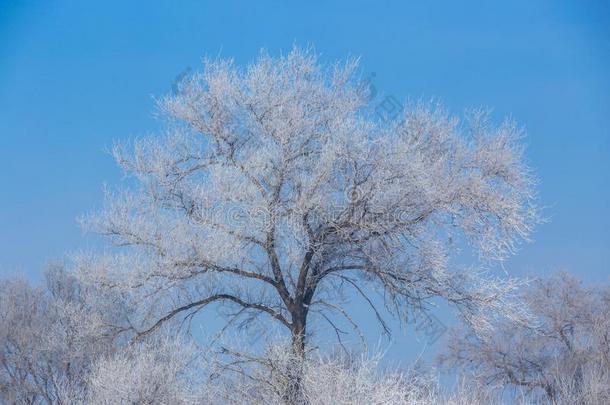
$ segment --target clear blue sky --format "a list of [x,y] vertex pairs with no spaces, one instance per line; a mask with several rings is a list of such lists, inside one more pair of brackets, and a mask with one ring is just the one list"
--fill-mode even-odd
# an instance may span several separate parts
[[117,184],[122,176],[105,150],[116,140],[156,131],[153,97],[170,92],[172,80],[187,68],[198,68],[201,56],[221,54],[246,64],[263,46],[273,53],[289,50],[293,44],[314,44],[326,62],[352,55],[362,56],[364,72],[375,72],[373,83],[379,90],[401,99],[438,96],[454,113],[476,106],[492,107],[497,120],[509,114],[528,129],[528,158],[540,179],[540,198],[550,222],[539,227],[531,244],[524,246],[517,256],[506,263],[506,268],[518,275],[537,275],[564,268],[591,282],[608,281],[610,266],[610,6],[605,1],[368,1],[289,1],[154,1],[144,2],[22,1],[0,0],[0,275],[20,270],[36,278],[47,261],[60,258],[67,251],[90,247],[96,242],[79,231],[74,218],[101,205],[102,183]]

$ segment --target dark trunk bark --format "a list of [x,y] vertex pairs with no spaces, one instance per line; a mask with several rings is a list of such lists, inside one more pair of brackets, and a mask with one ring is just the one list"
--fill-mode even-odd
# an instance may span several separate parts
[[306,320],[304,315],[298,317],[293,321],[292,334],[292,347],[293,355],[297,358],[303,360],[305,356],[305,338]]
[[305,357],[306,315],[306,311],[300,311],[302,313],[294,314],[291,331],[292,344],[291,345],[291,357],[287,372],[288,384],[286,393],[284,398],[286,403],[292,405],[300,405],[308,403],[304,395],[302,382],[303,376]]

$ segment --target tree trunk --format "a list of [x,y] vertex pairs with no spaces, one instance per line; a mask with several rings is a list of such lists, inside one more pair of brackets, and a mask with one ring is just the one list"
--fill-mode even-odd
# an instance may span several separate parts
[[287,404],[294,405],[301,405],[307,403],[303,390],[303,376],[305,357],[305,343],[306,321],[306,314],[304,312],[293,316],[293,322],[291,330],[292,339],[291,350],[291,358],[288,366],[287,375],[288,381],[287,388],[284,400]]
[[306,329],[305,321],[304,317],[301,319],[295,320],[292,330],[292,353],[294,357],[304,361],[305,355],[305,327]]

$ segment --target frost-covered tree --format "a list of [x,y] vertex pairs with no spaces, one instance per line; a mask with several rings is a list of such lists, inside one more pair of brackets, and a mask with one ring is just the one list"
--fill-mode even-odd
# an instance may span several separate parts
[[205,375],[199,366],[203,363],[200,358],[201,354],[191,342],[173,339],[165,335],[161,335],[143,342],[135,342],[118,349],[113,355],[99,358],[91,367],[91,371],[87,376],[84,390],[67,390],[67,395],[71,400],[70,404],[104,405],[127,404],[150,405],[188,405],[216,403],[211,395],[214,391],[212,385],[205,384]]
[[[66,390],[63,395],[69,405],[113,405],[117,404],[158,405],[193,405],[197,404],[222,405],[286,405],[285,391],[291,380],[290,367],[296,360],[290,346],[274,345],[269,347],[264,359],[258,358],[254,359],[247,374],[215,374],[218,367],[217,359],[200,350],[191,342],[172,339],[162,333],[141,342],[135,342],[121,348],[112,355],[98,359],[92,366],[92,370],[86,377],[85,389]],[[462,383],[451,392],[443,390],[434,376],[428,373],[419,371],[382,370],[379,366],[380,355],[366,356],[323,355],[315,350],[303,362],[301,403],[328,405],[479,405],[497,403],[500,399],[484,386]],[[215,378],[206,378],[211,373]]]
[[537,217],[533,199],[533,179],[522,158],[521,131],[511,120],[494,127],[483,113],[472,113],[462,122],[435,105],[412,105],[391,121],[375,116],[367,88],[359,82],[355,60],[322,67],[313,52],[296,49],[278,59],[264,54],[243,70],[227,60],[206,61],[204,70],[181,81],[177,93],[160,100],[161,111],[169,118],[168,133],[117,146],[113,152],[119,164],[136,180],[134,185],[109,195],[103,211],[84,220],[96,231],[111,237],[116,245],[127,247],[122,253],[97,258],[85,266],[93,283],[110,285],[140,297],[144,312],[139,320],[138,332],[144,336],[169,321],[190,320],[200,311],[211,306],[222,308],[229,324],[252,326],[260,316],[288,330],[296,357],[305,357],[311,315],[335,327],[338,315],[354,325],[341,298],[348,288],[368,302],[385,330],[387,326],[374,294],[383,296],[385,309],[404,320],[413,308],[425,309],[430,298],[441,297],[455,305],[466,320],[480,329],[487,324],[483,313],[510,312],[504,298],[515,282],[484,277],[479,270],[456,271],[449,263],[458,243],[467,242],[482,259],[502,259],[513,252],[518,241],[528,236]]
[[[363,354],[345,355],[342,350],[332,355],[325,355],[313,349],[303,364],[302,387],[302,402],[323,405],[476,405],[499,403],[498,395],[494,395],[485,387],[463,382],[451,392],[442,389],[436,377],[430,373],[416,368],[404,370],[382,368],[379,363],[382,358],[380,354],[370,355]],[[282,345],[276,345],[269,348],[265,355],[264,360],[254,366],[252,370],[246,374],[238,373],[209,386],[214,393],[215,403],[238,405],[246,403],[259,405],[286,405],[285,390],[290,384],[290,368],[297,360],[290,348]]]
[[610,402],[610,286],[603,286],[587,288],[572,276],[562,273],[551,278],[539,280],[523,292],[522,299],[533,316],[528,325],[504,320],[496,323],[488,333],[475,334],[467,327],[454,332],[446,352],[440,359],[445,365],[458,367],[472,373],[483,385],[502,388],[512,387],[526,394],[530,400],[538,400],[542,398],[544,403],[571,404],[606,404]]
[[118,301],[107,300],[105,296],[82,286],[75,277],[56,265],[45,273],[45,283],[41,286],[33,286],[22,278],[3,279],[0,283],[0,404],[68,404],[62,394],[66,389],[75,389],[84,387],[86,376],[92,364],[98,357],[112,352],[115,348],[117,334],[121,331],[114,326],[121,323],[121,310]]

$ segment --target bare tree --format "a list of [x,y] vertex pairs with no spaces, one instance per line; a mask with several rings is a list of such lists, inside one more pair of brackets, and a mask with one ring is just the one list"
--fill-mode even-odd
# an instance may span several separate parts
[[507,321],[498,322],[491,332],[484,334],[475,334],[468,328],[455,331],[449,345],[447,352],[440,360],[448,366],[457,366],[473,372],[476,378],[486,385],[517,388],[528,394],[531,399],[542,398],[553,403],[568,404],[605,404],[610,402],[610,286],[585,288],[573,277],[563,273],[551,278],[537,281],[523,293],[523,300],[529,308],[534,317],[530,323],[526,324]]
[[162,99],[160,105],[170,122],[167,134],[136,141],[133,146],[117,146],[113,152],[119,164],[137,180],[134,186],[108,196],[105,210],[84,220],[89,226],[127,248],[122,254],[99,257],[85,266],[92,281],[117,287],[148,301],[138,332],[144,336],[172,319],[191,320],[200,310],[216,303],[227,312],[227,323],[251,326],[259,316],[267,317],[291,333],[293,352],[300,358],[305,357],[310,315],[316,315],[341,333],[335,321],[338,314],[357,328],[340,298],[343,289],[350,289],[370,304],[385,331],[387,326],[372,294],[382,294],[386,310],[404,320],[413,308],[425,309],[429,298],[441,297],[456,305],[466,320],[481,329],[487,325],[483,312],[510,312],[505,296],[516,282],[483,277],[478,270],[452,271],[449,264],[456,239],[469,241],[475,252],[485,259],[500,259],[513,252],[519,240],[527,237],[537,218],[533,200],[533,181],[518,143],[522,133],[510,120],[495,128],[483,113],[473,113],[462,123],[436,105],[410,105],[395,121],[376,118],[369,104],[368,90],[358,82],[356,60],[323,68],[312,52],[296,49],[286,56],[273,58],[263,53],[256,62],[242,70],[226,60],[206,61],[204,71],[183,79],[176,94]]
[[110,356],[98,358],[91,366],[92,370],[87,376],[84,390],[68,390],[66,396],[71,399],[70,404],[104,405],[127,404],[150,405],[187,405],[221,403],[214,400],[212,386],[206,384],[205,375],[199,366],[203,362],[197,359],[201,354],[191,342],[173,339],[164,334],[145,341],[133,343],[122,347]]
[[67,388],[83,387],[87,373],[95,359],[114,350],[118,331],[114,325],[121,323],[117,302],[103,300],[103,296],[83,287],[75,278],[60,267],[52,267],[46,273],[44,286],[31,286],[26,280],[18,278],[3,280],[0,286],[0,402],[9,404],[64,404],[61,393]]
[[[249,374],[216,374],[213,370],[220,370],[209,354],[200,350],[191,342],[173,339],[162,333],[151,338],[121,347],[112,355],[97,359],[87,375],[84,389],[68,390],[63,394],[70,405],[112,405],[116,404],[161,405],[229,404],[278,405],[286,403],[285,390],[290,384],[290,367],[296,360],[290,346],[272,345],[267,352],[264,361],[268,364],[260,364],[260,357],[254,361]],[[335,355],[327,356],[313,350],[303,362],[303,390],[301,398],[303,402],[324,405],[461,405],[465,404],[480,405],[499,402],[498,396],[485,387],[463,383],[450,393],[444,391],[433,374],[417,371],[381,370],[379,366],[380,355],[367,356],[363,355],[351,356]],[[211,371],[215,378],[207,378]]]
[[[343,351],[338,351],[332,355],[324,355],[316,350],[312,350],[304,361],[303,374],[303,402],[323,405],[396,405],[402,404],[417,405],[479,405],[497,403],[499,398],[484,387],[463,384],[449,393],[443,390],[435,376],[420,369],[399,370],[395,369],[382,369],[379,364],[382,357],[380,354],[369,355],[361,353],[356,355],[345,355]],[[289,346],[275,345],[270,347],[265,356],[265,365],[255,364],[252,371],[247,374],[240,373],[223,378],[212,389],[218,403],[235,405],[247,403],[252,404],[278,405],[286,403],[284,392],[290,384],[290,366],[297,361]]]

